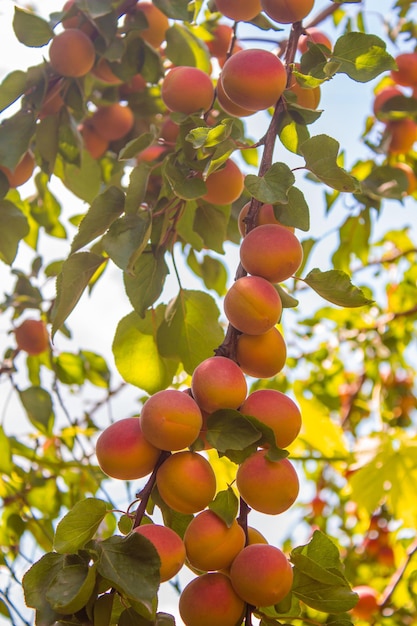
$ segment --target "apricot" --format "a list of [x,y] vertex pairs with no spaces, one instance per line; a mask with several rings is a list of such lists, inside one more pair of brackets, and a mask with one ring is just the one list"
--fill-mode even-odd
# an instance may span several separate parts
[[253,49],[242,50],[231,56],[225,63],[220,76],[224,91],[230,100],[236,104],[246,109],[256,111],[266,109],[275,105],[281,96],[286,86],[287,80],[287,75],[285,67],[278,57],[266,50],[251,48]]
[[240,623],[243,616],[245,606],[243,600],[235,593],[228,575],[218,572],[204,574],[194,579],[183,589],[179,601],[179,612],[185,626],[235,626]]
[[379,611],[378,600],[378,593],[371,587],[366,585],[362,585],[351,588],[353,591],[358,594],[359,598],[357,603],[353,609],[351,610],[352,614],[366,621],[371,621],[374,615]]
[[394,97],[403,95],[403,92],[399,89],[395,87],[386,87],[378,92],[375,97],[373,105],[373,112],[376,117],[380,117],[379,114],[381,108],[383,104],[389,100]]
[[142,75],[138,73],[133,76],[130,80],[120,86],[119,89],[120,96],[123,98],[130,95],[136,93],[144,92],[148,84]]
[[388,147],[388,152],[391,154],[404,154],[409,152],[412,148],[417,138],[417,124],[412,120],[408,118],[397,120],[392,120],[387,123],[386,127],[386,131],[390,137]]
[[[296,231],[294,227],[284,225],[280,221],[276,219],[274,212],[273,205],[267,203],[261,205],[258,211],[256,219],[255,226],[266,224],[277,224],[282,226],[288,229],[292,232]],[[251,202],[247,202],[242,208],[239,214],[238,219],[238,226],[242,237],[246,235],[246,223],[245,219],[249,211],[250,206]]]
[[164,146],[155,144],[150,146],[149,146],[143,150],[138,154],[136,158],[138,163],[141,162],[150,162],[158,160],[161,157],[167,152],[167,148]]
[[168,117],[164,122],[161,128],[160,133],[160,137],[165,142],[169,144],[175,145],[177,138],[178,138],[180,129],[178,124],[175,123],[172,119]]
[[156,477],[156,482],[159,493],[166,504],[175,511],[186,514],[190,514],[198,512],[205,508],[213,500],[216,490],[216,480],[214,472],[210,464],[205,457],[196,452],[182,451],[174,454],[167,459],[158,470]]
[[406,176],[408,181],[408,185],[407,189],[406,194],[410,195],[416,190],[417,186],[417,181],[416,176],[413,169],[407,163],[401,162],[397,162],[392,166],[404,172]]
[[262,9],[272,20],[282,24],[288,24],[300,21],[304,19],[309,14],[312,9],[314,4],[314,0],[261,0]]
[[191,565],[199,570],[206,571],[211,571],[218,570],[229,567],[235,557],[243,548],[245,544],[245,534],[242,528],[235,519],[229,528],[217,514],[210,510],[206,510],[201,512],[191,521],[186,530],[184,536],[184,541],[187,557]]
[[403,53],[398,55],[395,59],[397,70],[391,70],[391,76],[395,83],[404,86],[409,86],[413,87],[417,85],[417,53],[414,52],[410,53]]
[[26,352],[30,355],[38,355],[45,351],[49,346],[49,334],[44,321],[42,320],[26,319],[14,331],[16,343],[18,348]]
[[272,282],[280,282],[287,279],[295,273],[300,266],[303,258],[303,249],[297,237],[286,228],[275,224],[267,224],[256,227],[245,236],[240,247],[240,257],[242,265],[248,273],[260,276]]
[[154,48],[158,48],[164,40],[165,42],[166,32],[169,27],[169,21],[166,15],[161,11],[151,2],[144,0],[140,0],[136,5],[131,18],[128,14],[126,20],[127,25],[131,19],[140,12],[144,15],[147,23],[147,27],[141,30],[141,37]]
[[138,417],[132,417],[116,421],[106,428],[97,439],[96,452],[98,463],[104,473],[113,478],[124,480],[134,480],[145,476],[152,472],[160,454],[160,450],[147,441],[143,435]]
[[206,44],[210,52],[211,56],[218,58],[225,57],[229,50],[233,35],[233,30],[230,25],[222,24],[217,24],[211,33],[212,39],[208,40]]
[[220,106],[224,112],[230,115],[237,117],[246,117],[254,114],[256,112],[242,107],[236,104],[230,100],[224,91],[221,80],[219,80],[217,84],[216,93],[217,99]]
[[244,373],[255,378],[269,378],[274,376],[282,370],[285,364],[287,353],[286,344],[279,330],[274,327],[265,333],[258,335],[241,334],[238,339],[236,355],[237,361],[239,365]]
[[274,431],[275,439],[277,446],[281,448],[285,448],[292,443],[300,432],[301,424],[301,413],[294,401],[286,395],[276,390],[268,389],[263,389],[251,392],[239,409],[242,414],[253,416],[258,420],[269,427]]
[[186,114],[190,114],[209,110],[212,104],[214,97],[214,88],[210,77],[203,71],[195,67],[183,66],[178,66],[170,70],[165,77],[162,84],[161,93],[162,100],[169,110]]
[[[64,18],[61,23],[64,29],[68,29],[72,28],[81,30],[87,34],[88,36],[92,35],[95,31],[93,24],[89,22],[85,14],[81,11],[77,11],[73,16]],[[63,6],[63,12],[68,13],[76,0],[67,0]]]
[[273,515],[281,513],[290,508],[297,498],[299,490],[299,480],[294,468],[288,459],[284,459],[277,461],[270,461],[266,456],[267,450],[259,450],[244,460],[237,470],[236,479],[236,484],[241,496],[250,507],[262,513]]
[[281,300],[275,288],[269,281],[257,276],[245,276],[235,281],[228,291],[224,299],[224,310],[227,318],[234,328],[244,333],[251,335],[259,335],[264,333],[273,327],[279,321],[282,311],[282,305]]
[[253,527],[248,526],[247,529],[247,545],[259,544],[268,544],[267,540],[262,533]]
[[16,188],[22,185],[31,178],[35,165],[35,160],[31,151],[27,151],[22,157],[14,169],[11,170],[5,166],[0,166],[0,170],[7,178],[10,188]]
[[242,45],[238,42],[235,42],[231,55],[225,54],[224,56],[218,57],[218,61],[220,68],[223,68],[226,62],[230,56],[232,56],[243,49]]
[[161,561],[160,572],[160,581],[164,582],[174,577],[180,570],[184,564],[186,555],[184,543],[180,536],[172,529],[163,525],[153,524],[145,524],[135,528],[133,532],[143,535],[153,544],[157,551]]
[[241,369],[235,362],[228,358],[220,356],[214,356],[206,359],[197,366],[192,374],[191,386],[193,397],[202,410],[211,413],[219,409],[236,409],[242,404],[246,397],[247,391],[247,385],[245,377]]
[[296,104],[304,108],[315,110],[318,106],[320,101],[321,93],[320,87],[318,86],[314,88],[305,88],[300,85],[297,81],[294,81],[289,89],[289,91],[295,94],[296,98]]
[[248,21],[256,17],[260,13],[262,9],[260,0],[215,0],[217,10],[230,19],[237,21]]
[[227,159],[223,168],[217,170],[208,176],[205,182],[207,187],[207,191],[202,199],[212,204],[224,205],[232,203],[239,198],[244,188],[244,176],[238,166],[231,159]]
[[93,68],[95,60],[95,49],[91,40],[83,31],[76,28],[70,28],[53,37],[49,50],[50,64],[54,71],[63,76],[75,78],[85,76]]
[[245,547],[237,556],[233,562],[230,571],[230,577],[232,585],[238,595],[246,602],[256,607],[273,605],[281,601],[291,590],[293,579],[293,574],[291,566],[287,558],[281,550],[275,546],[262,544],[254,544]]
[[114,85],[120,85],[124,82],[119,77],[115,75],[110,66],[108,61],[103,57],[101,57],[96,65],[92,70],[92,74],[102,81]]
[[298,49],[303,55],[308,49],[308,44],[309,42],[326,46],[331,52],[332,48],[332,43],[326,34],[322,31],[314,27],[310,27],[312,28],[306,29],[305,34],[301,35],[298,42]]
[[127,106],[116,103],[109,105],[100,107],[95,111],[90,120],[90,124],[99,135],[108,141],[112,141],[120,139],[126,135],[132,128],[134,124],[134,115],[131,109]]
[[180,450],[189,446],[198,436],[202,426],[202,417],[200,409],[191,396],[175,389],[165,389],[154,394],[146,401],[142,409],[140,417],[142,431],[146,439],[155,446],[163,450]]
[[83,139],[85,149],[89,152],[93,159],[99,159],[104,155],[108,148],[109,144],[108,140],[99,135],[90,124],[86,123],[81,125],[79,129]]

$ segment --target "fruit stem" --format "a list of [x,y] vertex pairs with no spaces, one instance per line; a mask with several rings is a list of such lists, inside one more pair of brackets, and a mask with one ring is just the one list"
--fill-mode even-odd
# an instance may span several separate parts
[[156,463],[151,475],[143,489],[135,496],[141,499],[141,501],[136,511],[132,529],[140,526],[144,514],[152,491],[156,481],[157,472],[159,468],[172,453],[169,451],[161,451],[160,455]]

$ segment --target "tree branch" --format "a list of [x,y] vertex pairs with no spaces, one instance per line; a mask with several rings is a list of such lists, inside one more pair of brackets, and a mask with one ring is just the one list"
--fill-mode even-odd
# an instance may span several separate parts
[[403,562],[397,569],[394,574],[393,574],[389,583],[385,589],[378,603],[381,609],[387,606],[390,601],[393,594],[396,588],[400,582],[411,560],[417,551],[417,538],[415,538],[408,548],[406,552],[406,556]]

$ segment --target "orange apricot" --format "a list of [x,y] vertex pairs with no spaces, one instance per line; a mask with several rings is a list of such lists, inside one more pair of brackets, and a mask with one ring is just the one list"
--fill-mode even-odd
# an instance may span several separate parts
[[372,587],[365,585],[361,585],[352,588],[353,591],[358,594],[359,598],[357,603],[353,609],[351,610],[352,614],[363,620],[370,621],[379,610],[378,601],[378,594]]
[[292,568],[287,558],[281,550],[275,546],[262,544],[254,544],[245,547],[237,556],[230,569],[230,577],[233,587],[238,595],[246,602],[256,607],[273,605],[281,601],[291,590],[293,579]]
[[172,529],[163,525],[155,524],[145,524],[135,528],[133,532],[143,535],[153,544],[157,551],[161,561],[160,572],[160,581],[164,582],[174,577],[180,570],[184,564],[186,555],[184,543],[180,536]]
[[308,44],[309,42],[326,46],[330,50],[332,50],[332,43],[326,34],[322,31],[314,27],[310,27],[312,28],[306,29],[305,34],[301,35],[298,42],[298,49],[303,55],[308,49]]
[[179,601],[179,612],[185,626],[236,626],[242,619],[245,606],[243,601],[235,592],[229,578],[225,573],[213,572],[204,574],[194,579],[183,589]]
[[287,279],[295,273],[300,266],[303,258],[303,249],[297,237],[288,229],[276,224],[266,224],[257,227],[249,232],[243,239],[240,249],[240,257],[242,265],[248,273],[260,276],[272,282],[280,282]]
[[127,106],[122,105],[118,103],[115,103],[110,105],[101,107],[96,110],[90,119],[90,123],[94,130],[105,139],[112,141],[120,139],[126,135],[132,128],[134,124],[134,115],[131,109]]
[[319,86],[312,88],[307,88],[303,87],[296,81],[294,81],[289,89],[296,97],[296,104],[302,107],[315,110],[319,104],[321,95],[321,91]]
[[392,120],[387,123],[386,127],[386,131],[389,136],[388,152],[391,154],[401,154],[408,153],[412,148],[417,138],[417,124],[412,120],[408,118],[397,120]]
[[293,400],[286,395],[276,390],[270,389],[261,389],[250,393],[239,409],[242,414],[253,416],[258,420],[272,429],[274,433],[277,446],[281,448],[285,448],[292,443],[300,432],[301,424],[301,414],[299,409]]
[[206,458],[196,452],[182,451],[169,456],[157,471],[156,482],[160,496],[169,507],[178,512],[186,514],[196,513],[204,509],[213,500],[216,490],[216,478],[213,470]]
[[243,548],[245,544],[245,532],[235,519],[229,527],[217,514],[210,510],[206,510],[199,513],[189,524],[184,535],[184,541],[188,562],[194,567],[202,571],[212,571],[227,568],[236,556]]
[[300,21],[304,19],[309,14],[312,9],[314,4],[314,0],[261,0],[262,9],[272,20],[282,24],[288,24]]
[[269,378],[274,376],[282,370],[286,362],[287,352],[285,341],[278,329],[275,327],[260,335],[241,334],[238,338],[236,357],[240,367],[244,373],[255,378]]
[[79,129],[83,139],[85,149],[89,152],[93,159],[99,159],[104,155],[108,148],[109,143],[108,140],[99,135],[89,123],[86,123],[81,125]]
[[35,161],[32,152],[27,151],[20,160],[16,166],[13,170],[11,170],[5,166],[0,166],[0,171],[4,173],[8,180],[9,185],[11,188],[15,188],[21,186],[31,178],[35,165]]
[[143,435],[138,417],[131,417],[114,422],[103,431],[97,439],[96,452],[98,463],[104,473],[113,478],[124,480],[134,480],[146,476],[153,470],[160,454],[160,450],[147,441]]
[[136,158],[137,162],[150,162],[158,160],[161,157],[167,152],[167,147],[157,144],[149,146],[143,150],[138,154]]
[[232,40],[233,34],[233,30],[230,25],[222,24],[217,24],[211,33],[212,39],[208,40],[206,44],[210,52],[211,56],[219,58],[226,56],[230,46]]
[[131,16],[127,14],[126,21],[128,25],[139,13],[142,13],[147,23],[147,27],[141,30],[141,37],[154,48],[158,48],[164,40],[165,42],[166,32],[169,27],[169,21],[166,15],[151,2],[146,0],[140,0],[136,5]]
[[218,102],[221,107],[224,111],[230,115],[237,117],[246,117],[255,113],[256,112],[242,107],[234,103],[227,95],[224,90],[221,79],[217,83],[217,89],[216,93]]
[[236,484],[241,496],[251,508],[262,513],[273,515],[281,513],[290,508],[297,498],[299,490],[299,480],[294,468],[287,458],[276,461],[270,461],[266,456],[268,450],[259,450],[244,460],[237,470],[236,479]]
[[112,70],[108,61],[103,57],[101,57],[96,65],[92,70],[92,74],[102,81],[110,84],[117,85],[121,85],[124,81],[117,76],[116,76]]
[[175,145],[177,139],[179,135],[180,130],[179,125],[174,122],[170,117],[167,117],[162,126],[160,132],[160,138],[164,140],[166,143]]
[[175,389],[166,389],[157,392],[147,399],[142,409],[140,417],[142,432],[148,441],[162,450],[180,450],[189,446],[198,436],[202,426],[202,417],[200,409],[191,396]]
[[138,73],[133,76],[130,80],[120,86],[119,89],[120,96],[123,98],[135,93],[139,93],[145,91],[147,84],[146,80],[142,75]]
[[268,544],[267,540],[262,533],[253,527],[248,526],[247,529],[247,545],[259,544]]
[[50,64],[54,71],[63,76],[72,77],[79,77],[84,76],[93,68],[95,60],[95,51],[94,46],[90,38],[82,31],[76,28],[70,28],[53,37],[49,50]]
[[262,9],[260,0],[215,0],[217,10],[227,17],[235,21],[248,21],[256,17],[260,13]]
[[264,333],[273,327],[279,321],[282,311],[282,305],[281,300],[275,288],[269,281],[257,276],[245,276],[235,281],[228,291],[224,299],[224,310],[227,318],[234,328],[244,333],[251,335],[259,335]]
[[404,86],[409,86],[413,87],[417,85],[417,53],[413,52],[411,53],[403,53],[398,55],[395,59],[397,69],[391,71],[391,76],[395,83]]
[[[273,205],[267,203],[261,205],[258,211],[256,219],[255,226],[266,224],[277,224],[282,226],[288,229],[292,232],[294,232],[295,228],[290,226],[286,226],[276,219],[274,212]],[[247,202],[242,208],[239,214],[238,219],[238,226],[242,237],[246,235],[246,223],[245,219],[249,211],[250,206],[251,202]]]
[[[62,20],[61,24],[64,29],[68,29],[72,28],[81,30],[87,34],[88,36],[92,35],[95,31],[93,24],[89,22],[85,14],[85,13],[78,11],[70,17],[66,17]],[[71,9],[75,2],[75,0],[67,0],[63,6],[62,12],[69,13]]]
[[17,347],[31,355],[38,355],[45,351],[49,346],[49,334],[44,321],[42,320],[26,319],[14,331]]
[[245,377],[241,369],[235,362],[228,358],[220,356],[214,356],[206,359],[197,366],[192,374],[191,387],[193,396],[200,408],[208,413],[211,413],[219,409],[237,409],[242,403],[246,397],[247,391],[247,385]]
[[214,96],[214,88],[210,77],[203,71],[195,67],[183,66],[178,66],[170,70],[165,77],[162,84],[161,93],[162,100],[169,110],[186,114],[190,114],[210,109]]
[[207,190],[202,199],[212,204],[224,205],[232,203],[240,197],[244,187],[244,175],[234,161],[228,159],[223,167],[210,174],[205,181]]
[[387,87],[381,90],[376,94],[373,105],[373,112],[376,117],[380,117],[379,113],[381,108],[383,104],[389,100],[394,97],[403,95],[402,91],[396,87],[390,86],[392,87]]
[[287,75],[285,67],[278,57],[266,50],[253,48],[253,49],[242,50],[231,56],[225,63],[220,76],[225,93],[232,102],[246,109],[256,111],[266,109],[275,105],[285,89],[287,81]]

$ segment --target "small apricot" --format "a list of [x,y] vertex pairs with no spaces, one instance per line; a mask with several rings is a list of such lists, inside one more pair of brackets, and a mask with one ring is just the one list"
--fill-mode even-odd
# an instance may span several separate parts
[[22,350],[33,356],[38,355],[45,351],[49,346],[49,334],[44,321],[42,320],[26,319],[14,331],[17,347]]
[[212,104],[214,97],[214,88],[210,77],[203,71],[195,67],[183,66],[178,66],[170,70],[165,77],[162,84],[161,93],[161,97],[164,103],[170,111],[190,114],[209,110]]
[[282,370],[286,362],[287,352],[286,345],[281,333],[277,328],[273,327],[265,333],[258,335],[241,334],[238,338],[236,357],[240,367],[244,373],[255,378],[270,378],[274,376]]
[[137,3],[132,13],[126,15],[126,24],[129,25],[137,14],[142,13],[145,18],[147,23],[147,27],[141,29],[140,33],[142,38],[154,48],[158,48],[165,41],[166,33],[169,27],[169,21],[166,15],[151,2],[146,0],[140,0]]
[[91,125],[87,121],[87,123],[81,125],[79,129],[82,137],[85,149],[89,152],[93,159],[98,159],[102,157],[107,150],[109,145],[109,141],[97,133]]
[[391,154],[403,154],[407,153],[412,149],[417,138],[417,124],[411,119],[406,118],[398,120],[392,120],[387,123],[386,127],[386,131],[389,136],[388,152]]
[[180,570],[184,564],[186,555],[184,543],[180,536],[172,529],[163,525],[155,524],[145,524],[135,528],[133,532],[143,535],[153,544],[157,551],[161,561],[160,574],[160,581],[164,582],[174,577]]
[[228,159],[223,167],[210,174],[205,181],[207,190],[202,199],[211,204],[224,205],[232,203],[239,198],[244,188],[244,176],[239,168],[234,161]]
[[106,106],[102,106],[95,111],[89,121],[90,124],[98,134],[108,141],[114,141],[123,138],[132,128],[134,124],[134,115],[131,109],[127,106],[117,103]]
[[298,42],[298,49],[303,55],[308,49],[308,44],[309,42],[326,46],[331,52],[332,48],[332,43],[326,34],[322,31],[314,27],[306,29],[305,34],[301,35]]
[[359,598],[357,603],[353,609],[351,610],[352,614],[363,620],[370,621],[379,610],[378,601],[378,595],[374,588],[367,585],[361,585],[352,588],[353,591],[358,594]]
[[[268,203],[266,203],[261,205],[258,211],[256,219],[255,226],[266,224],[277,224],[282,226],[288,229],[292,232],[296,231],[294,227],[284,225],[280,221],[276,219],[274,212],[273,205]],[[238,224],[239,230],[243,238],[246,234],[246,223],[245,219],[249,211],[250,206],[251,202],[247,202],[242,208],[239,214],[238,219]]]
[[224,310],[227,318],[234,328],[243,333],[251,335],[259,335],[265,333],[274,326],[279,321],[282,311],[282,305],[281,300],[275,288],[269,281],[257,276],[245,276],[235,281],[228,291],[224,299]]
[[224,24],[217,24],[211,33],[212,39],[208,40],[206,44],[210,52],[211,56],[219,58],[226,56],[227,53],[230,47],[233,35],[233,30],[230,25]]
[[91,40],[83,31],[76,28],[70,28],[53,37],[49,50],[50,64],[54,71],[63,76],[76,78],[84,76],[93,68],[95,60],[95,49]]
[[183,589],[179,601],[179,612],[185,626],[236,626],[242,620],[245,606],[244,602],[235,592],[229,578],[225,573],[213,572],[204,574],[194,579]]
[[221,356],[214,356],[206,359],[197,366],[193,372],[191,384],[192,393],[195,400],[202,410],[211,413],[219,409],[237,409],[242,403],[246,397],[247,391],[247,385],[245,377],[241,369],[235,362],[228,358]]
[[22,185],[31,178],[35,165],[35,160],[31,151],[27,151],[20,160],[14,169],[11,170],[5,166],[0,166],[0,170],[7,177],[10,188],[16,188]]
[[413,87],[417,85],[417,53],[413,52],[411,53],[400,53],[395,59],[397,69],[391,71],[391,76],[395,83],[400,85]]

